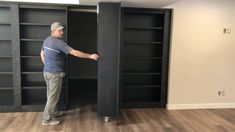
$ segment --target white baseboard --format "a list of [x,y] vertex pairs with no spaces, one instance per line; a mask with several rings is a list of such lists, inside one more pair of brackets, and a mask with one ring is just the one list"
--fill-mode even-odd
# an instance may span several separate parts
[[235,108],[235,103],[207,103],[205,104],[167,104],[167,109],[170,110],[186,109],[212,109],[227,108]]

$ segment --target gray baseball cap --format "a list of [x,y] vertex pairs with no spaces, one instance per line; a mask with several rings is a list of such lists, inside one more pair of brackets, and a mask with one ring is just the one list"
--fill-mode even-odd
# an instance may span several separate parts
[[51,25],[51,31],[55,30],[59,30],[65,28],[58,22],[53,22]]

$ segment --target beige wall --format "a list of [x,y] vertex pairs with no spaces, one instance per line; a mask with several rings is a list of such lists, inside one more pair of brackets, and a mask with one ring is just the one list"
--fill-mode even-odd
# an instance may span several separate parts
[[[165,7],[174,9],[172,36],[172,39],[170,61],[169,87],[168,96],[168,109],[187,108],[198,108],[235,107],[235,0],[184,0]],[[223,34],[223,28],[232,28],[231,34]],[[218,90],[225,90],[225,96],[218,96]]]

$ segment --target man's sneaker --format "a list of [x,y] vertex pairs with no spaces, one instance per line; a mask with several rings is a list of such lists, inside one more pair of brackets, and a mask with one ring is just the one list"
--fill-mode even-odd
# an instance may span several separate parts
[[43,120],[42,125],[48,126],[46,125],[51,126],[52,126],[60,124],[60,121],[53,120],[55,121],[48,121],[44,122]]
[[53,115],[56,117],[60,117],[65,115],[61,112],[57,112]]

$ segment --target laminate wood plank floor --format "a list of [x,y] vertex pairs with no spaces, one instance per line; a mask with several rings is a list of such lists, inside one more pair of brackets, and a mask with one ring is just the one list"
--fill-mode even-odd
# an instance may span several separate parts
[[235,132],[235,109],[213,109],[191,110],[168,110],[160,108],[133,109],[122,109],[120,119],[118,127],[115,120],[105,123],[102,118],[97,117],[96,109],[96,105],[82,105],[79,107],[70,109],[69,111],[65,112],[67,114],[63,117],[60,117],[60,120],[62,120],[62,124],[55,126],[41,126],[41,112],[27,112],[5,113],[0,113],[0,132]]

